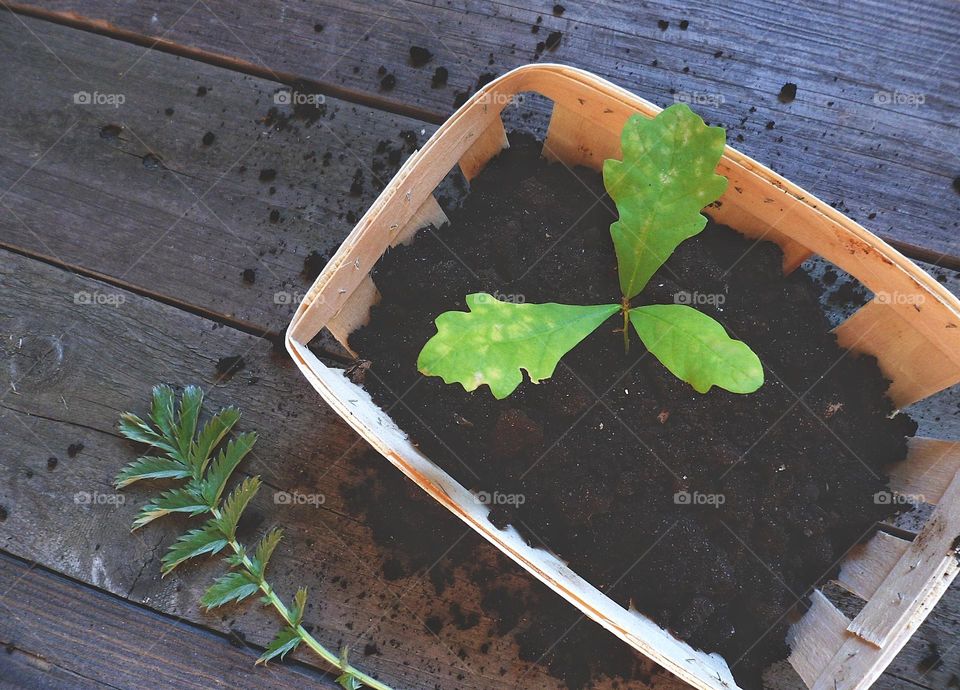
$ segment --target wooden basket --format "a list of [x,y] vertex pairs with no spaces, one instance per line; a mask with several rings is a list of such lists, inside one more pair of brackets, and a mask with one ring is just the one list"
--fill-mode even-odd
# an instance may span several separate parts
[[[695,650],[637,612],[622,608],[545,550],[529,547],[512,527],[502,532],[487,520],[487,511],[465,488],[423,456],[362,388],[352,383],[341,369],[326,367],[306,346],[324,327],[345,347],[350,333],[365,322],[378,294],[369,272],[388,248],[409,240],[419,228],[431,223],[439,227],[446,219],[432,193],[456,164],[469,181],[507,144],[500,111],[518,94],[535,91],[554,102],[543,154],[571,166],[580,164],[599,170],[605,158],[620,158],[619,134],[627,118],[636,112],[653,118],[661,108],[586,72],[564,66],[543,64],[520,67],[491,82],[472,97],[404,165],[340,247],[300,305],[285,337],[288,351],[313,387],[356,431],[418,485],[530,573],[622,640],[697,688],[723,690],[737,687],[723,657]],[[875,294],[872,300],[836,329],[842,346],[874,355],[892,384],[889,393],[898,406],[909,405],[960,381],[960,303],[944,287],[887,244],[825,203],[729,146],[717,169],[729,179],[728,191],[710,212],[718,220],[750,236],[774,241],[783,249],[785,272],[816,253],[851,274]],[[880,532],[846,556],[837,581],[867,603],[851,621],[819,591],[813,592],[811,609],[790,629],[791,662],[809,688],[837,690],[869,687],[908,640],[958,573],[955,541],[960,532],[960,447],[949,440],[913,439],[909,461],[892,470],[892,490],[919,496],[936,508],[913,541]]]

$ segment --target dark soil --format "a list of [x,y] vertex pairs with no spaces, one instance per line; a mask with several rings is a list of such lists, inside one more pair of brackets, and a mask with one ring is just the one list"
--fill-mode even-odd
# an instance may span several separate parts
[[[471,393],[417,373],[416,359],[440,312],[465,309],[464,295],[482,290],[516,301],[591,304],[619,301],[615,257],[607,228],[616,214],[597,173],[548,164],[539,158],[539,144],[525,136],[513,136],[511,148],[488,165],[447,228],[418,234],[415,244],[390,251],[377,265],[374,277],[383,296],[368,325],[351,336],[351,344],[370,365],[364,386],[431,459],[472,490],[524,497],[523,505],[494,505],[490,518],[499,526],[514,524],[533,544],[549,546],[586,579],[624,605],[631,604],[698,648],[724,654],[742,686],[757,687],[761,669],[787,654],[784,639],[791,612],[811,587],[832,573],[843,554],[896,507],[873,499],[887,484],[880,468],[905,456],[905,436],[914,434],[915,424],[903,414],[891,418],[886,383],[872,358],[847,354],[838,347],[818,303],[820,290],[802,270],[782,276],[780,249],[771,243],[755,243],[712,221],[704,232],[683,244],[634,303],[673,303],[681,294],[753,347],[765,365],[766,383],[757,393],[741,396],[716,389],[702,396],[671,375],[636,341],[626,356],[614,317],[563,358],[553,378],[537,386],[526,382],[506,400],[496,401],[485,387]],[[514,616],[524,616],[524,601],[510,603]]]

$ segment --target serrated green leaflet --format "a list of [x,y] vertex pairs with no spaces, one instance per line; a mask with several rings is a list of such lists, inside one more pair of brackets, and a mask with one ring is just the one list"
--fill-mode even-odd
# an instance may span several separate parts
[[162,575],[166,575],[186,560],[205,554],[216,554],[225,548],[228,543],[215,521],[212,519],[207,521],[203,527],[190,530],[185,534],[180,536],[163,557],[161,571]]
[[725,131],[721,128],[708,126],[684,104],[674,104],[651,120],[638,115],[631,117],[623,128],[621,139],[623,160],[605,160],[603,168],[604,185],[618,207],[619,219],[610,228],[616,251],[621,289],[627,300],[635,297],[682,241],[698,233],[704,228],[707,219],[699,212],[721,196],[726,188],[727,180],[714,172],[725,146]]
[[592,332],[604,321],[620,309],[620,305],[579,306],[550,303],[542,304],[518,304],[501,301],[486,293],[475,293],[465,297],[470,312],[449,311],[436,318],[438,332],[428,341],[419,355],[417,365],[420,372],[429,376],[441,376],[446,383],[460,382],[468,392],[486,383],[496,398],[501,399],[511,394],[522,381],[521,369],[526,370],[532,382],[536,383],[551,376],[560,358]]
[[282,661],[286,654],[296,648],[302,641],[300,634],[297,630],[289,626],[285,626],[278,631],[274,638],[269,644],[264,652],[257,660],[256,664],[263,664],[272,659],[279,656]]
[[114,481],[116,488],[120,489],[137,481],[148,479],[181,479],[191,477],[191,472],[186,465],[174,459],[155,456],[142,456],[122,469]]
[[735,393],[751,393],[763,385],[764,375],[759,358],[744,342],[730,338],[721,324],[700,311],[685,305],[648,305],[630,310],[630,320],[646,348],[677,377],[689,383],[700,393],[706,393],[714,385]]
[[232,601],[240,601],[258,591],[260,585],[251,574],[242,570],[236,570],[228,573],[216,579],[214,584],[210,586],[201,598],[201,604],[209,609],[221,606]]

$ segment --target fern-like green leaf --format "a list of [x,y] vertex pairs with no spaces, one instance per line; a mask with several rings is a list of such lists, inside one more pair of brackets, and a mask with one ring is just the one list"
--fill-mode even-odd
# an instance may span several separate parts
[[174,512],[187,513],[193,516],[209,511],[210,507],[203,502],[202,498],[187,490],[178,488],[166,491],[153,499],[142,508],[133,524],[133,531],[159,518]]
[[173,455],[177,455],[177,449],[163,437],[159,434],[137,415],[127,412],[120,415],[119,432],[125,437],[131,440],[149,445]]
[[201,475],[214,450],[229,431],[235,426],[241,415],[239,410],[234,407],[229,407],[222,410],[212,417],[203,427],[197,437],[196,441],[191,445],[190,456],[190,466],[198,467]]
[[282,538],[282,530],[278,529],[272,529],[258,542],[253,559],[251,560],[252,566],[251,571],[258,577],[264,579],[267,565],[274,551]]
[[244,570],[236,570],[218,578],[204,594],[201,598],[201,604],[208,609],[216,608],[233,601],[240,601],[250,596],[259,590],[259,582]]
[[114,480],[116,488],[121,489],[137,481],[148,479],[178,479],[189,478],[191,474],[189,468],[184,464],[171,458],[155,456],[142,456],[124,467]]
[[700,232],[706,224],[706,218],[699,212],[706,206],[718,199],[726,189],[727,180],[714,172],[725,147],[725,130],[719,127],[708,127],[686,104],[674,104],[651,120],[638,115],[632,116],[624,126],[621,137],[623,160],[604,160],[603,176],[606,189],[617,205],[619,219],[610,228],[616,251],[621,291],[628,300],[636,296],[682,241]]
[[231,540],[235,537],[237,525],[243,512],[260,487],[261,483],[259,477],[251,477],[246,479],[230,493],[224,503],[218,523],[223,534]]
[[294,604],[290,609],[293,627],[299,626],[302,623],[307,601],[308,592],[306,587],[300,587],[295,594],[294,599]]
[[757,355],[742,341],[731,339],[721,324],[702,312],[685,305],[651,305],[631,309],[630,320],[647,349],[677,377],[689,383],[700,393],[706,393],[714,385],[735,393],[749,393],[758,389],[764,382],[763,368]]
[[154,387],[152,393],[151,419],[159,430],[163,437],[171,441],[176,440],[174,414],[175,393],[172,388],[164,383]]
[[437,332],[426,344],[420,353],[417,364],[420,372],[429,376],[441,376],[446,383],[460,382],[467,391],[472,391],[483,384],[488,384],[494,396],[499,399],[507,397],[523,380],[521,369],[526,369],[532,382],[537,383],[551,376],[560,358],[597,328],[602,323],[619,309],[620,305],[580,306],[551,303],[539,304],[503,302],[486,293],[475,293],[465,297],[470,312],[448,311],[436,318]]
[[255,444],[257,436],[252,432],[247,432],[239,435],[228,443],[210,466],[209,470],[201,481],[197,483],[198,491],[207,503],[212,506],[218,503],[228,480],[236,468]]
[[201,555],[218,553],[226,547],[228,543],[221,532],[215,520],[210,519],[201,528],[193,529],[178,538],[163,557],[161,564],[161,573],[165,576],[180,564],[187,560]]
[[280,629],[275,637],[270,643],[263,654],[257,659],[256,664],[264,664],[268,661],[278,656],[282,660],[287,654],[298,646],[302,640],[297,630],[287,626]]
[[191,452],[203,399],[203,392],[198,386],[190,385],[185,387],[181,396],[178,420],[175,432],[177,446],[181,454],[192,463],[195,478],[202,476],[203,469],[197,465],[198,458],[193,457]]

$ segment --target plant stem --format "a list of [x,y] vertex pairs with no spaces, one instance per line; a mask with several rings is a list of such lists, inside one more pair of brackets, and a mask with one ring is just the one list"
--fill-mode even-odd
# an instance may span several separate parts
[[623,337],[625,354],[629,354],[629,348],[630,344],[629,335],[629,320],[630,304],[628,299],[624,297],[621,304],[621,311],[623,315]]
[[[389,687],[350,665],[341,666],[340,658],[317,641],[301,624],[296,624],[295,630],[303,642],[319,656],[336,668],[353,676],[365,685],[376,690],[393,690]],[[270,585],[262,576],[259,580],[259,588],[275,609],[289,626],[293,627],[294,620],[289,610]],[[228,542],[235,554],[240,557],[243,565],[249,573],[253,574],[253,565],[241,544],[234,538]],[[221,519],[221,512],[217,507],[211,507],[210,512],[217,519]]]

